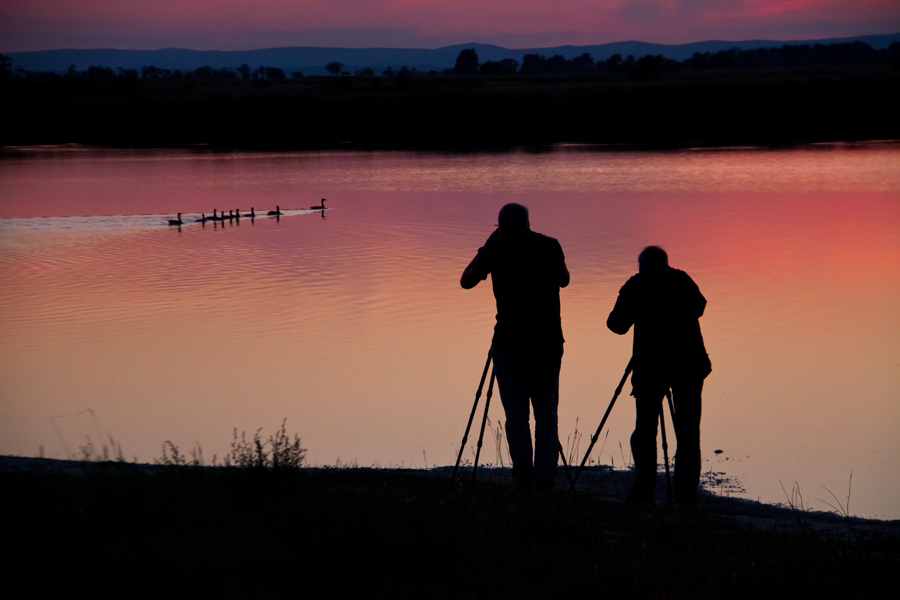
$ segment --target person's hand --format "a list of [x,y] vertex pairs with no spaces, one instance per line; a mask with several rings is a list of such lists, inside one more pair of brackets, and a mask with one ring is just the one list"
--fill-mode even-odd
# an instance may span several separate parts
[[500,243],[501,235],[500,229],[498,226],[491,234],[488,238],[483,247],[484,248],[495,246]]

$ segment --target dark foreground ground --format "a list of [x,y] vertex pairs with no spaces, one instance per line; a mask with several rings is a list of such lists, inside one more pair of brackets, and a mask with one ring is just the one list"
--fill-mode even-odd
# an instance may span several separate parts
[[18,580],[27,586],[29,597],[85,591],[98,597],[515,598],[778,598],[873,598],[895,589],[900,557],[900,522],[867,521],[773,507],[705,494],[697,510],[629,506],[618,498],[628,475],[594,470],[583,475],[578,495],[561,493],[539,498],[520,498],[509,489],[506,470],[484,469],[475,489],[459,485],[448,492],[449,470],[307,469],[276,471],[214,467],[158,467],[119,463],[87,463],[0,457],[0,484],[3,520],[2,563],[8,586]]

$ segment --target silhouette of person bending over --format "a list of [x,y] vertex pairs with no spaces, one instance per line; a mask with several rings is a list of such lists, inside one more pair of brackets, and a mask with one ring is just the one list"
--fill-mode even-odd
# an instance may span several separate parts
[[607,320],[607,328],[622,336],[634,325],[632,383],[636,406],[636,425],[630,440],[635,467],[634,502],[651,502],[654,496],[657,466],[657,431],[662,402],[667,390],[671,387],[675,409],[674,425],[677,442],[674,485],[676,500],[683,504],[695,504],[700,475],[700,438],[701,396],[704,379],[711,371],[698,320],[703,314],[707,302],[694,282],[686,272],[669,267],[667,253],[659,246],[648,246],[638,256],[639,272],[628,280],[620,290],[615,306]]
[[[522,492],[535,487],[540,491],[554,487],[559,446],[557,412],[559,396],[559,377],[564,341],[561,327],[559,289],[568,285],[570,278],[561,246],[556,239],[531,231],[527,207],[510,202],[501,208],[498,218],[499,225],[464,271],[460,281],[462,288],[471,289],[490,274],[497,308],[495,331],[493,339],[493,361],[499,390],[506,417],[506,430],[515,484]],[[535,428],[535,445],[533,454],[529,418],[530,404],[534,408]]]

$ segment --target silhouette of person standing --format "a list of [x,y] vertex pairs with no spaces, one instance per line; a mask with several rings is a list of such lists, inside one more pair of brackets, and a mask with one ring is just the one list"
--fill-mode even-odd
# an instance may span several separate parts
[[[510,202],[501,208],[498,218],[499,225],[464,271],[460,281],[462,288],[471,289],[490,274],[497,308],[496,322],[492,348],[495,373],[506,418],[506,430],[515,483],[518,489],[526,491],[534,487],[540,491],[554,487],[559,448],[557,412],[559,396],[559,377],[564,341],[561,327],[559,289],[568,285],[570,278],[561,246],[556,239],[531,231],[527,207]],[[535,442],[533,454],[529,419],[530,405],[534,408]]]
[[632,383],[636,406],[636,425],[630,440],[635,467],[634,502],[651,502],[654,496],[657,466],[657,431],[662,402],[667,390],[671,387],[675,409],[674,424],[677,442],[674,485],[676,500],[684,504],[695,504],[700,475],[700,438],[701,396],[704,379],[711,371],[698,320],[703,314],[707,302],[694,282],[686,272],[669,267],[667,253],[659,246],[648,246],[638,256],[639,272],[628,280],[620,290],[615,306],[607,320],[607,328],[622,336],[634,325]]

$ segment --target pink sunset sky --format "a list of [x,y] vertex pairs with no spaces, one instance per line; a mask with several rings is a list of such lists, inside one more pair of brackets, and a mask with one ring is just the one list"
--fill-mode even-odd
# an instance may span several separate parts
[[0,53],[67,48],[153,49],[175,47],[203,50],[237,50],[290,46],[372,47],[410,47],[431,48],[469,42],[491,43],[513,48],[597,44],[630,40],[674,44],[715,39],[732,41],[753,39],[798,40],[900,32],[900,0],[371,0],[69,0],[0,0]]

